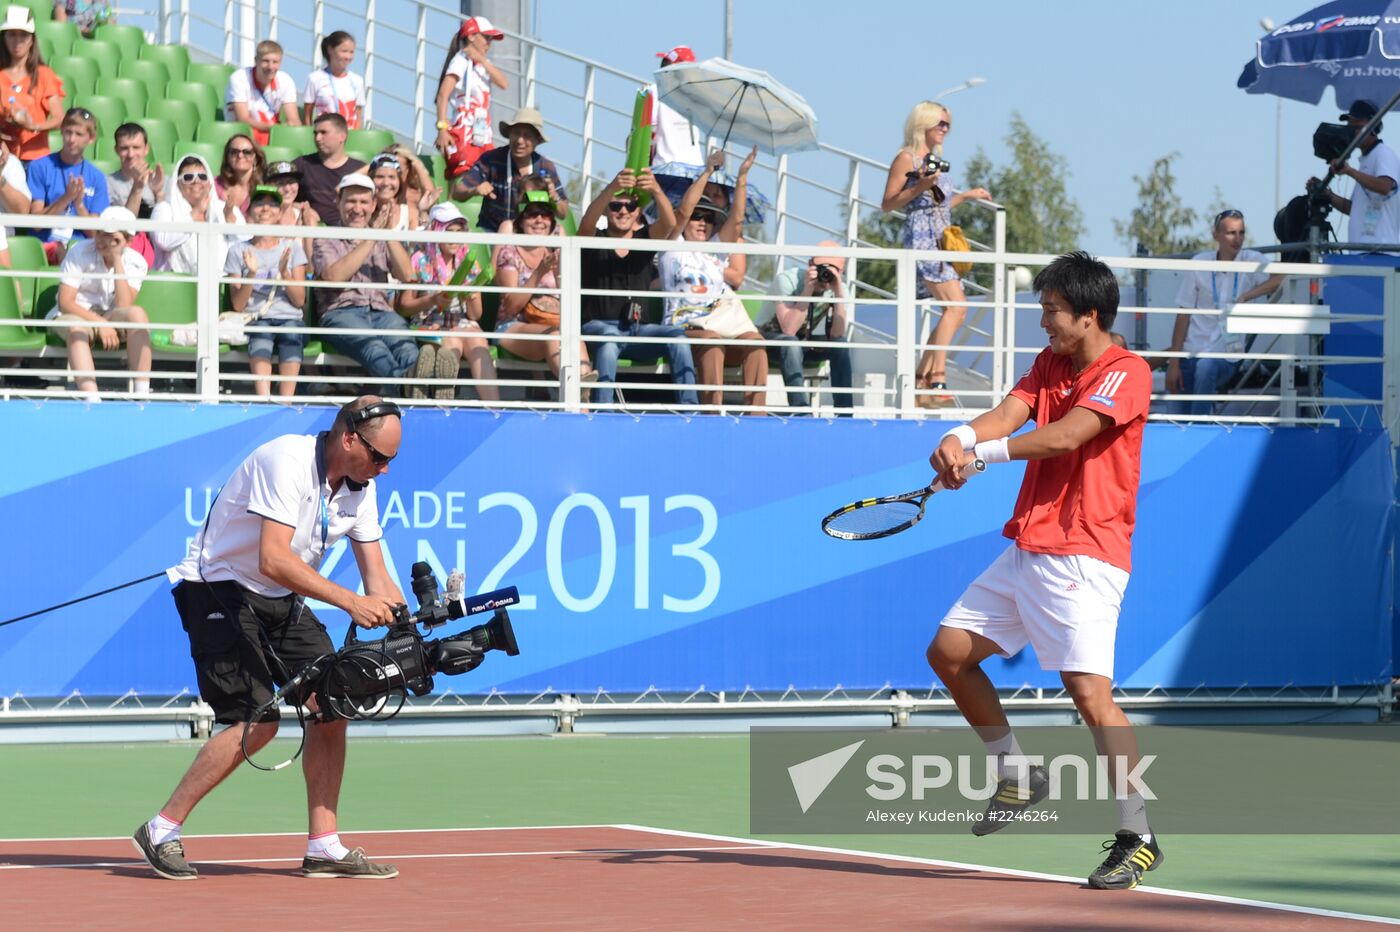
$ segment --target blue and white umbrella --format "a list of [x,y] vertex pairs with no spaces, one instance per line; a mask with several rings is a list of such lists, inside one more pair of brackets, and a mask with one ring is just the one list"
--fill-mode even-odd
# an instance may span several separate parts
[[1236,85],[1252,94],[1270,94],[1316,105],[1328,87],[1332,87],[1338,109],[1346,110],[1354,100],[1365,99],[1382,106],[1400,87],[1400,0],[1335,0],[1314,9],[1281,26],[1257,41],[1256,55],[1245,67]]
[[817,145],[817,119],[811,108],[800,95],[782,85],[766,72],[750,69],[721,58],[711,58],[701,62],[687,62],[666,66],[655,73],[658,97],[697,126],[708,129],[709,135],[723,139],[722,148],[731,140],[753,145],[770,154],[815,149]]
[[[673,207],[677,207],[694,180],[700,176],[703,167],[676,162],[669,162],[652,166],[652,172],[662,190],[671,202]],[[750,183],[747,188],[747,200],[742,224],[747,225],[763,224],[772,205],[768,198]],[[722,171],[712,175],[710,181],[730,190],[731,199],[735,188],[734,180]]]

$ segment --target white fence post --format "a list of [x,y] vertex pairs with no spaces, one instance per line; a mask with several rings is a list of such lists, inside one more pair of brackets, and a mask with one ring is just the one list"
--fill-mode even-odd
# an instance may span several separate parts
[[536,69],[538,51],[535,43],[529,43],[525,66],[525,82],[523,106],[535,107]]
[[580,408],[580,381],[582,361],[580,353],[581,319],[581,251],[578,237],[564,237],[561,249],[558,279],[560,287],[561,320],[559,337],[560,383],[560,401],[566,411],[577,412]]
[[[787,200],[789,179],[788,174],[788,155],[784,153],[777,158],[777,184],[774,202],[774,209],[777,215],[775,231],[775,243],[779,245],[785,245],[787,241]],[[775,275],[785,267],[785,260],[779,258],[775,264],[774,271]]]
[[898,393],[896,403],[904,417],[915,416],[917,411],[914,394],[917,344],[916,299],[916,264],[912,254],[903,250],[896,260],[896,368],[895,379]]
[[[1014,303],[1015,290],[1013,279],[1008,289],[1007,266],[1001,258],[1006,252],[1006,213],[1004,208],[997,207],[994,214],[994,247],[997,258],[993,266],[993,310],[994,334],[992,358],[993,374],[991,385],[997,395],[987,400],[988,407],[994,406],[1001,396],[1009,392],[1010,386],[1002,382],[1009,370],[1014,370],[1014,360],[1005,360],[1006,348],[1014,343],[1015,323],[1014,313],[1006,315],[1008,294]],[[1010,343],[1006,342],[1009,334],[1013,338]]]
[[[427,11],[427,6],[419,4],[418,9],[418,18],[416,27],[415,90],[415,104],[414,135],[413,139],[415,143],[425,138],[424,116],[426,105],[425,95],[426,91]],[[434,98],[434,108],[431,123],[434,127],[432,138],[436,138],[436,101]]]
[[[855,158],[849,160],[849,172],[846,190],[847,217],[846,228],[846,245],[853,245],[857,242],[859,235],[860,209],[860,163]],[[847,263],[846,276],[852,283],[858,279],[858,260],[852,257]],[[856,320],[853,312],[851,319]]]
[[376,95],[374,78],[376,58],[375,46],[377,11],[377,0],[366,0],[366,28],[364,46],[366,50],[364,79],[366,88],[366,100],[364,112],[364,122],[367,127],[372,119]]
[[218,262],[223,235],[210,229],[197,234],[196,317],[197,324],[196,391],[205,402],[218,402],[220,393],[219,380],[219,341],[218,336],[219,286],[223,263]]
[[582,134],[583,140],[583,151],[580,170],[581,174],[582,191],[580,203],[584,206],[592,202],[592,179],[594,142],[595,90],[596,70],[594,65],[590,64],[585,67]]

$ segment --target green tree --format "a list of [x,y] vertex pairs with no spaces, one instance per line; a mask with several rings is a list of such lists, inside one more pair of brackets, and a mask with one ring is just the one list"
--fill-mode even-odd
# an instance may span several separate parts
[[1195,209],[1184,206],[1175,189],[1176,178],[1172,171],[1172,162],[1181,155],[1174,151],[1156,160],[1146,177],[1133,176],[1138,185],[1138,202],[1127,220],[1114,220],[1115,234],[1123,238],[1130,251],[1135,251],[1139,243],[1153,255],[1196,252],[1206,243],[1199,228],[1199,217]]

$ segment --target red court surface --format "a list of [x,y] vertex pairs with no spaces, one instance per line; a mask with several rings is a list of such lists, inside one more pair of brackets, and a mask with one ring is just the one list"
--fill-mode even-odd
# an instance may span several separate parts
[[1353,928],[1372,925],[1361,917],[1154,890],[1095,892],[1077,880],[926,860],[677,832],[638,826],[572,826],[346,834],[347,842],[364,846],[373,858],[397,864],[401,876],[388,881],[308,880],[299,874],[304,835],[193,836],[186,839],[187,854],[202,874],[195,882],[173,882],[155,877],[126,839],[0,840],[0,895],[7,929],[245,929],[253,926],[379,930],[403,928],[560,929],[786,929],[983,928],[1048,930],[1127,929],[1279,930]]

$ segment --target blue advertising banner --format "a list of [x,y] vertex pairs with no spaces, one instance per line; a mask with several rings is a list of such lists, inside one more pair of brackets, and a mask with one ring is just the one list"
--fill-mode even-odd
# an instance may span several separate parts
[[[958,492],[938,496],[918,528],[879,542],[838,542],[820,533],[819,518],[844,501],[921,487],[930,478],[926,458],[948,424],[932,421],[852,421],[415,412],[407,416],[402,453],[378,485],[386,558],[407,594],[411,563],[425,559],[443,581],[454,566],[466,570],[469,592],[516,585],[525,602],[511,611],[522,652],[517,658],[494,652],[478,670],[443,683],[458,692],[729,690],[928,688],[934,681],[923,652],[942,614],[998,553],[1023,470],[1016,464],[994,467]],[[1117,680],[1127,688],[1378,683],[1391,676],[1392,476],[1388,438],[1376,430],[1277,430],[1151,425],[1146,432],[1134,564],[1119,627]],[[258,445],[284,433],[312,433],[330,426],[329,409],[53,403],[0,405],[0,434],[18,445],[0,475],[0,498],[9,532],[0,541],[0,618],[11,617],[149,574],[177,563],[227,475]],[[172,695],[195,687],[188,646],[163,579],[0,629],[0,695]],[[999,686],[1058,686],[1029,653],[987,666]],[[359,586],[353,557],[343,545],[330,552],[322,572],[347,587]],[[314,605],[339,642],[346,616]]]

